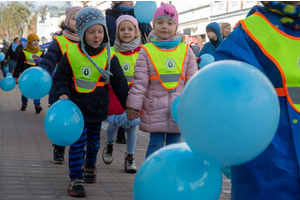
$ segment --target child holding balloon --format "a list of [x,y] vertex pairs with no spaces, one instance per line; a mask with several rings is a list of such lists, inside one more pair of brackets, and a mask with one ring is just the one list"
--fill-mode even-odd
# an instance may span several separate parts
[[299,55],[300,25],[299,15],[300,13],[300,1],[262,1],[263,6],[254,6],[250,11],[247,18],[241,21],[233,31],[220,46],[215,54],[216,60],[238,60],[246,62],[252,65],[263,72],[269,79],[276,90],[279,101],[280,111],[280,122],[276,133],[270,145],[258,156],[250,161],[240,165],[232,166],[232,187],[231,200],[248,199],[262,200],[281,199],[286,199],[293,200],[300,199],[300,184],[299,177],[300,155],[300,142],[299,133],[300,127],[299,86],[300,75],[299,68]]
[[[82,134],[78,140],[70,146],[69,155],[69,172],[70,182],[68,191],[71,196],[85,196],[86,192],[83,183],[95,183],[97,178],[97,170],[95,166],[98,152],[100,148],[100,134],[102,121],[106,120],[108,112],[109,97],[108,92],[108,83],[110,83],[115,93],[123,108],[126,109],[126,100],[129,89],[127,82],[122,69],[116,56],[110,53],[109,39],[106,25],[104,17],[100,10],[93,8],[84,8],[78,12],[75,18],[76,24],[76,32],[80,40],[80,44],[69,44],[65,54],[62,58],[57,68],[53,81],[57,96],[61,99],[69,99],[75,103],[80,109],[84,118],[84,129]],[[86,144],[86,156],[84,173],[81,172],[83,150]]]
[[[136,143],[136,127],[140,122],[140,118],[128,121],[127,119],[125,111],[120,104],[110,84],[109,86],[109,94],[110,98],[109,111],[109,116],[107,120],[109,124],[106,131],[107,139],[105,147],[103,150],[102,158],[105,164],[111,164],[113,161],[113,154],[114,138],[119,127],[125,128],[127,136],[127,150],[125,153],[124,165],[126,173],[135,173],[137,170],[133,156]],[[117,29],[115,45],[111,48],[118,58],[128,82],[129,87],[133,81],[134,67],[137,58],[139,54],[140,46],[140,33],[138,27],[138,21],[133,17],[129,15],[121,15],[116,21]]]
[[[13,77],[18,78],[20,73],[33,66],[37,66],[40,61],[41,58],[43,58],[44,54],[40,49],[39,42],[39,37],[34,33],[29,34],[27,40],[27,45],[26,47],[19,56],[18,60],[17,65],[14,72]],[[42,111],[42,107],[40,105],[40,99],[34,99],[34,103],[36,112],[37,114],[41,112]],[[25,111],[27,107],[28,98],[23,95],[22,96],[22,104],[21,111]]]
[[132,86],[127,99],[127,108],[126,113],[129,120],[139,117],[139,111],[142,109],[140,128],[141,131],[150,132],[150,142],[146,154],[146,158],[154,152],[164,146],[164,142],[167,145],[181,142],[181,134],[178,126],[171,116],[171,105],[175,98],[180,95],[186,83],[193,75],[197,70],[196,60],[193,52],[184,41],[185,36],[177,32],[178,26],[178,14],[174,5],[161,3],[161,7],[157,8],[153,16],[154,31],[150,32],[149,39],[150,43],[143,46],[136,62],[134,74],[134,79],[131,85]]
[[[51,75],[53,77],[55,73],[57,64],[59,63],[62,57],[66,51],[66,44],[71,44],[80,42],[76,32],[75,15],[83,8],[79,6],[73,6],[66,9],[66,17],[64,22],[66,27],[62,32],[62,35],[56,37],[51,43],[47,52],[41,62],[39,66],[43,68],[48,71]],[[64,164],[64,159],[65,147],[53,144],[54,149],[53,152],[53,158],[52,162],[56,164]],[[55,93],[54,86],[53,84],[50,91],[48,101],[50,107],[54,102],[58,100]]]

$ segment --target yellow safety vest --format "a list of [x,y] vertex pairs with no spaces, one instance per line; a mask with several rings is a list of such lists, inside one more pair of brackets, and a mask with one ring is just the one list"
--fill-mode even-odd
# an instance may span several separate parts
[[111,52],[115,53],[115,54],[117,57],[124,72],[124,74],[127,80],[129,86],[133,81],[134,71],[134,67],[139,54],[139,52],[135,52],[134,54],[129,55],[125,55],[120,52],[116,51],[113,46],[112,48],[111,46]]
[[[33,53],[30,52],[24,49],[22,50],[25,56],[25,59],[27,59],[23,62],[28,64],[34,66],[35,66],[37,65],[32,57]],[[39,56],[40,56],[44,53],[41,51],[40,51],[35,54]]]
[[300,114],[300,46],[300,37],[294,37],[287,34],[283,32],[277,28],[264,16],[260,13],[256,12],[240,22],[246,32],[250,37],[259,47],[262,51],[276,66],[279,70],[281,74],[283,84],[283,88],[276,88],[278,96],[285,96],[288,100],[291,106]]
[[66,51],[67,48],[66,47],[67,44],[72,44],[75,42],[72,42],[64,36],[62,35],[60,36],[59,36],[55,38],[57,41],[59,45],[62,55],[64,55]]
[[154,80],[159,79],[162,85],[165,89],[171,90],[176,88],[179,84],[181,77],[184,81],[185,79],[184,75],[183,77],[182,75],[182,71],[184,64],[184,63],[188,49],[188,45],[184,43],[180,43],[175,49],[171,50],[164,50],[160,49],[151,43],[149,43],[142,46],[146,51],[157,73],[157,75],[153,76],[150,77],[150,80]]
[[[77,92],[82,93],[88,93],[93,92],[96,88],[98,86],[103,87],[105,84],[105,82],[99,82],[101,75],[99,71],[97,69],[87,57],[83,54],[79,48],[78,44],[69,44],[68,46],[67,44],[67,49],[66,54],[74,75],[73,79],[75,86]],[[104,50],[97,55],[93,56],[91,56],[92,60],[100,67],[106,70],[108,57],[106,47]],[[113,54],[110,59],[115,55]]]

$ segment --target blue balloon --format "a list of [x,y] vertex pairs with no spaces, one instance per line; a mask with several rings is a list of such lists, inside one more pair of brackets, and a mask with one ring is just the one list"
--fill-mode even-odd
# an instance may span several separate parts
[[180,95],[176,97],[173,102],[171,108],[171,114],[175,122],[178,124],[177,115],[178,104],[180,97]]
[[11,76],[12,78],[12,74],[9,72],[8,71],[5,75],[6,77]]
[[256,68],[249,64],[243,62],[231,60],[213,62],[210,66],[198,71],[189,81],[186,85],[180,97],[178,108],[178,121],[182,136],[194,152],[207,161],[213,159],[224,165],[235,165],[244,163],[253,159],[265,150],[272,140],[278,127],[280,110],[278,98],[275,90],[272,84],[266,76]]
[[214,56],[213,56],[210,54],[204,54],[200,57],[201,59],[199,65],[200,68],[202,68],[207,65],[214,62],[215,61]]
[[133,194],[134,200],[163,200],[170,199],[175,200],[190,199],[213,200],[218,200],[221,191],[222,183],[222,174],[219,166],[208,162],[198,157],[191,150],[186,143],[182,143],[178,144],[174,144],[166,146],[157,151],[148,157],[140,167],[135,177],[133,188]]
[[134,7],[134,13],[135,17],[138,21],[140,23],[146,23],[146,24],[152,21],[154,12],[157,8],[155,1],[137,1],[137,2]]
[[7,73],[9,72],[9,67],[6,65],[4,65],[4,72]]
[[40,67],[31,67],[22,72],[22,73],[19,79],[19,88],[21,92],[25,97],[33,99],[39,99],[47,95],[51,89],[52,83],[51,77],[47,71]]
[[229,179],[231,179],[231,166],[221,166],[221,170],[224,175]]
[[0,52],[0,62],[2,62],[5,58],[5,54],[2,52]]
[[16,83],[15,77],[14,79],[11,75],[10,77],[6,77],[1,80],[0,85],[1,89],[5,91],[9,91],[13,89],[15,87]]
[[81,111],[76,104],[69,100],[59,100],[52,104],[48,110],[45,117],[44,122],[44,127],[47,135],[50,140],[55,144],[62,146],[67,146],[72,144],[76,142],[80,137],[82,133],[84,126],[84,119],[82,115]]

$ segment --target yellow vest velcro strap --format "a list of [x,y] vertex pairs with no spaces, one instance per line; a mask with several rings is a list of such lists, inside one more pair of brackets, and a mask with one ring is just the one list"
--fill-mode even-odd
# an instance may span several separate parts
[[131,82],[133,80],[133,76],[125,76],[127,80],[127,82]]
[[96,87],[97,82],[86,81],[79,79],[76,78],[75,81],[76,79],[76,85],[82,88],[89,89],[94,89],[95,85]]
[[[185,77],[183,76],[180,75],[182,74],[170,74],[166,75],[160,75],[161,81],[164,82],[175,82],[179,80],[180,76],[181,76],[182,79],[185,80]],[[155,80],[159,79],[158,75],[153,75],[155,76],[150,76],[149,79],[151,80]]]
[[300,104],[300,87],[287,87],[289,95],[291,98],[294,104]]

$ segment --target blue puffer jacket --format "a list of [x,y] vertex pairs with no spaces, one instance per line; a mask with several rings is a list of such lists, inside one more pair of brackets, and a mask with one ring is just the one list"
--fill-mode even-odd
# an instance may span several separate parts
[[[43,58],[39,66],[46,70],[47,70],[51,75],[54,70],[56,66],[57,63],[59,63],[63,55],[59,46],[59,44],[57,40],[55,38],[51,43],[47,52]],[[51,105],[56,101],[58,100],[56,96],[55,91],[53,85],[49,93],[48,103]],[[72,42],[76,43],[73,41],[72,41]]]
[[214,56],[214,54],[216,50],[222,42],[223,40],[220,28],[220,25],[218,23],[214,22],[210,23],[205,27],[210,27],[214,29],[217,34],[218,38],[218,41],[215,47],[210,41],[204,44],[204,45],[201,50],[197,56],[198,57],[199,57],[204,54],[210,54]]
[[[232,188],[231,199],[234,200],[288,200],[300,200],[300,122],[300,115],[297,111],[293,109],[286,97],[279,97],[280,109],[280,122],[276,133],[270,145],[258,156],[254,159],[246,163],[240,165],[232,166]],[[240,23],[219,47],[215,54],[215,60],[238,60],[246,62],[252,65],[264,73],[272,83],[275,88],[279,88],[283,87],[283,79],[276,65],[264,54],[260,48],[248,35],[243,29]],[[300,30],[292,29],[281,23],[281,19],[285,16],[280,16],[261,6],[255,6],[249,13],[259,12],[263,15],[284,34],[291,35],[300,39]],[[278,51],[282,51],[279,46]],[[271,37],[267,33],[266,36]],[[297,66],[297,61],[294,62]]]

